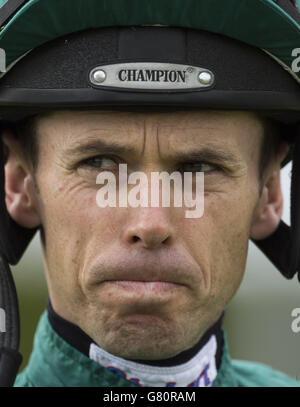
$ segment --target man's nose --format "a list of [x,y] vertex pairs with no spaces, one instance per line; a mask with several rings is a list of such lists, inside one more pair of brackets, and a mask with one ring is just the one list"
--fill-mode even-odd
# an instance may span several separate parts
[[159,248],[160,244],[170,245],[174,237],[173,230],[168,212],[168,208],[160,207],[158,208],[135,208],[135,210],[132,217],[127,224],[124,236],[126,243],[137,245],[144,248],[152,249]]

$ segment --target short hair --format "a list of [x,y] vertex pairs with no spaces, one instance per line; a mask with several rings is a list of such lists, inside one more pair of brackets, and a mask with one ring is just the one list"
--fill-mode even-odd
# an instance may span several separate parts
[[30,116],[24,119],[20,120],[16,122],[4,122],[1,127],[2,131],[6,129],[10,130],[14,135],[19,142],[21,146],[26,159],[31,165],[35,173],[38,165],[38,158],[39,154],[38,149],[37,134],[36,136],[37,118],[36,114],[35,116]]
[[262,117],[263,130],[264,132],[261,145],[258,172],[259,181],[262,183],[264,175],[270,163],[276,158],[278,150],[280,145],[283,140],[282,133],[282,125],[274,120],[264,117]]

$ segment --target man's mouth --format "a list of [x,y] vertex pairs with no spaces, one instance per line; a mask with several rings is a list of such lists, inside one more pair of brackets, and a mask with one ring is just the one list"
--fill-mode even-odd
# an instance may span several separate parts
[[122,248],[116,249],[114,246],[111,251],[97,257],[85,274],[87,282],[89,286],[97,285],[108,286],[128,290],[142,290],[146,292],[164,292],[186,288],[193,289],[199,284],[199,280],[204,276],[200,266],[188,255],[179,252],[166,249],[162,250],[158,250],[154,253],[136,250],[130,252]]
[[141,291],[152,293],[162,293],[177,290],[184,286],[181,284],[171,282],[161,281],[148,281],[126,280],[110,280],[103,282],[115,286],[113,287],[124,289],[130,291],[134,291],[143,292]]

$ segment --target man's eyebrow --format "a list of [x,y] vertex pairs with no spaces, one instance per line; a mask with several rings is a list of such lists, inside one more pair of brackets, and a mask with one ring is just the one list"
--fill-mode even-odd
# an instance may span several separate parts
[[[192,148],[188,151],[180,151],[172,153],[168,153],[168,158],[179,162],[200,161],[209,161],[226,165],[233,166],[240,164],[241,160],[233,153],[227,150],[213,146],[207,146],[203,147],[198,147]],[[90,154],[137,154],[137,150],[134,146],[123,145],[118,142],[101,140],[87,140],[84,142],[78,142],[78,144],[64,150],[64,155],[71,157],[82,156],[86,156]]]
[[76,145],[65,149],[64,152],[67,156],[81,156],[91,154],[109,153],[122,154],[131,154],[136,153],[136,149],[133,147],[122,145],[116,142],[111,141],[99,140],[87,140],[84,142],[80,142]]
[[208,161],[226,164],[231,166],[240,164],[241,160],[238,156],[231,152],[223,149],[212,147],[203,147],[201,148],[195,148],[185,152],[179,152],[174,154],[174,158],[179,161],[183,162],[195,160],[200,161]]

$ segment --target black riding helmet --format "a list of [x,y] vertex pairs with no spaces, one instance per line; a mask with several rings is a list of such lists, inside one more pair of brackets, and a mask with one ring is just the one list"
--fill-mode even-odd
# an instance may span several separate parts
[[[291,228],[281,221],[276,231],[268,238],[254,242],[286,278],[292,278],[300,269],[300,210],[300,187],[300,122],[300,14],[295,0],[228,0],[221,2],[217,0],[150,0],[63,0],[32,0],[26,1],[0,0],[0,46],[6,53],[6,70],[0,77],[0,126],[13,128],[21,120],[50,110],[69,109],[102,109],[158,111],[193,109],[248,110],[255,111],[277,122],[281,135],[290,144],[290,151],[282,166],[292,160],[291,207]],[[0,305],[6,312],[6,333],[0,333],[0,386],[12,385],[21,360],[18,350],[19,342],[19,327],[17,297],[9,266],[19,261],[36,230],[25,229],[14,222],[7,211],[5,202],[4,175],[5,155],[1,141],[0,148],[0,232]]]

